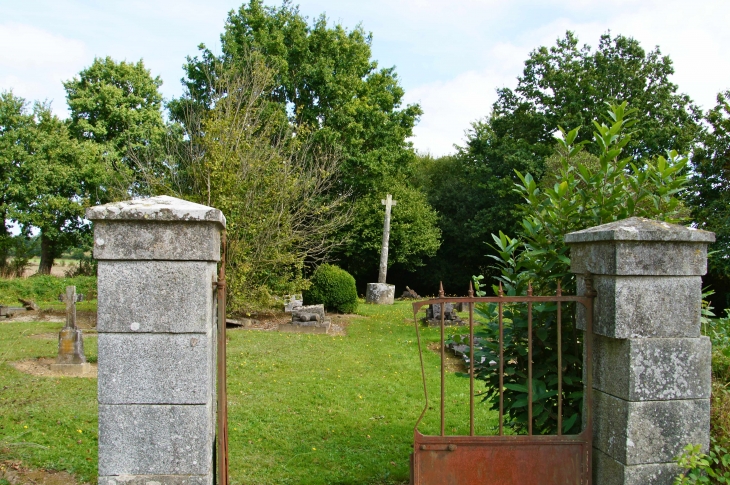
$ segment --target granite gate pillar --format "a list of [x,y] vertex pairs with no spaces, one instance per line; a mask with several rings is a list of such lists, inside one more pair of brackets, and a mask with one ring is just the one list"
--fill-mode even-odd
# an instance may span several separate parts
[[95,206],[87,211],[87,218],[94,221],[94,256],[98,261],[98,391],[99,413],[99,483],[105,485],[139,485],[153,483],[157,485],[211,485],[213,481],[213,453],[215,429],[215,378],[216,340],[213,284],[216,280],[216,263],[220,258],[220,234],[225,226],[225,218],[219,210],[167,196]]
[[[702,444],[706,451],[709,443],[711,372],[711,345],[709,339],[700,335],[701,277],[706,271],[707,244],[714,241],[713,233],[641,218],[632,218],[565,235],[565,242],[571,246],[571,271],[578,276],[578,295],[585,291],[585,275],[591,274],[596,293],[594,312],[593,391],[594,411],[593,424],[593,485],[670,485],[680,470],[671,462],[688,443]],[[577,322],[581,324],[580,308]]]

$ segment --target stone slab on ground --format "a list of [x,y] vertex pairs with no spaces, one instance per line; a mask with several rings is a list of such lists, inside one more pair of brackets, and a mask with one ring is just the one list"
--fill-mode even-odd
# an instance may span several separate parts
[[[625,465],[615,460],[598,449],[593,448],[593,484],[598,485],[673,485],[675,477],[681,472],[680,468],[674,463],[657,463],[637,465]],[[597,480],[600,475],[601,480]]]
[[[205,333],[206,329],[213,317],[214,298],[212,284],[216,276],[216,264],[209,262],[187,261],[100,261],[98,267],[98,316],[97,327],[99,332],[127,332],[131,333],[148,332],[182,333],[193,332]],[[149,281],[155,281],[154,292],[150,289]]]
[[711,343],[708,337],[688,338],[614,339],[596,335],[594,339],[593,361],[594,365],[594,388],[627,401],[642,401],[684,399],[709,399],[711,392]]
[[367,303],[376,304],[393,304],[395,296],[395,285],[391,285],[384,283],[367,283],[366,300]]
[[[695,338],[700,336],[700,327],[702,283],[700,276],[615,276],[593,275],[593,286],[597,293],[595,308],[601,309],[595,313],[593,325],[594,333],[618,339],[641,337],[652,337],[665,338],[688,337]],[[585,310],[582,305],[577,305],[577,320],[578,328],[585,329]],[[578,294],[585,294],[585,279],[579,275],[577,279]]]
[[212,470],[212,439],[215,433],[212,417],[214,412],[211,405],[117,405],[99,404],[99,476],[142,475],[208,475]]
[[90,363],[68,364],[64,364],[54,363],[50,364],[50,368],[51,372],[62,375],[71,376],[81,376],[90,374],[95,372]]
[[101,404],[207,404],[214,392],[212,379],[201,379],[200,375],[210,375],[214,372],[213,367],[214,357],[211,336],[203,334],[128,334],[100,333],[98,337],[98,349],[99,379],[105,383],[99,388],[98,399]]
[[293,333],[320,334],[327,334],[329,331],[331,325],[330,322],[326,322],[326,324],[319,326],[310,326],[290,324],[278,324],[278,332]]
[[690,443],[702,444],[706,453],[709,442],[709,421],[710,399],[632,402],[626,401],[594,389],[594,412],[593,445],[620,463],[631,465],[654,463],[668,463],[681,453],[684,446]]

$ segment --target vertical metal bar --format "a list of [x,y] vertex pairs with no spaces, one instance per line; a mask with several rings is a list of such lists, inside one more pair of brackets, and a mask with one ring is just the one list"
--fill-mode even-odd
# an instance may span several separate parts
[[442,282],[440,283],[439,298],[443,300],[439,305],[441,317],[440,326],[441,361],[441,381],[440,420],[440,428],[441,436],[445,436],[445,341],[444,337],[445,317],[445,305],[443,302],[444,294]]
[[[557,420],[558,428],[557,434],[562,436],[562,325],[561,302],[557,301],[557,347],[558,359],[557,363],[558,369],[557,375],[558,381],[558,416]],[[562,296],[561,282],[558,281],[556,294],[558,297]]]
[[[533,395],[532,370],[532,303],[531,300],[528,304],[528,435],[533,435],[533,407],[532,403]],[[528,283],[528,296],[532,296],[532,290],[531,283]]]
[[591,301],[586,308],[586,328],[584,334],[585,358],[584,363],[586,376],[585,381],[584,394],[585,398],[586,430],[584,430],[588,435],[587,457],[586,464],[588,477],[592,477],[592,446],[589,445],[592,443],[593,419],[593,396],[592,392],[593,386],[593,363],[592,359],[593,351],[593,318],[595,298],[597,294],[593,286],[592,275],[588,274],[585,279],[586,296],[590,297]]
[[227,394],[226,369],[226,286],[225,275],[226,255],[227,247],[225,230],[221,233],[222,253],[218,280],[216,284],[217,292],[217,331],[218,335],[217,358],[217,374],[218,392],[217,413],[218,417],[217,430],[217,471],[218,485],[228,485],[228,457]]
[[[469,339],[470,351],[470,436],[475,436],[474,425],[474,344],[475,346],[474,337],[474,321],[473,317],[474,303],[469,301],[469,327],[470,335]],[[469,285],[468,296],[471,298],[475,297],[471,281]]]
[[[499,435],[503,436],[504,407],[504,336],[503,313],[503,304],[500,300],[498,304],[499,334]],[[504,297],[502,285],[500,281],[499,288],[499,298]]]

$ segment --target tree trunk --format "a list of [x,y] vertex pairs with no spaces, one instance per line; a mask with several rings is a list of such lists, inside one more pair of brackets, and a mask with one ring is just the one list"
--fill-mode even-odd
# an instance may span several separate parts
[[50,274],[54,262],[55,256],[55,242],[49,239],[45,234],[41,233],[41,256],[38,274]]

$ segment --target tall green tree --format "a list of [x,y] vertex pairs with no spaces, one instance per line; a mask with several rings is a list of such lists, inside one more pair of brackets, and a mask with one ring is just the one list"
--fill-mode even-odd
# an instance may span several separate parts
[[696,148],[692,157],[693,176],[691,189],[688,193],[687,202],[692,211],[692,217],[699,228],[715,232],[717,239],[708,260],[708,281],[715,290],[718,298],[713,303],[716,307],[723,308],[730,306],[730,254],[730,91],[718,93],[716,106],[709,110],[704,117],[708,129],[701,135],[701,142]]
[[30,134],[28,141],[15,159],[17,167],[16,178],[12,183],[18,187],[19,195],[12,205],[11,216],[27,234],[35,228],[40,231],[41,259],[38,273],[49,274],[55,260],[64,250],[82,243],[90,234],[88,221],[84,219],[85,207],[107,199],[106,190],[107,174],[100,147],[90,142],[79,141],[70,135],[67,124],[54,115],[47,104],[36,103],[32,112],[32,125],[27,128]]
[[138,63],[117,62],[107,57],[94,59],[92,65],[80,72],[78,76],[64,83],[71,117],[69,130],[79,140],[93,141],[102,147],[105,157],[109,160],[128,187],[121,188],[144,193],[145,189],[139,178],[139,159],[152,160],[159,156],[159,144],[166,130],[162,115],[162,97],[159,91],[162,82],[159,76],[153,78],[141,59]]
[[[203,45],[200,55],[188,60],[185,79],[186,95],[170,103],[171,117],[182,122],[188,119],[190,111],[211,109],[215,80],[227,70],[245,70],[253,58],[260,58],[274,71],[274,82],[269,95],[270,109],[278,112],[281,122],[291,127],[296,137],[309,140],[319,150],[337,152],[342,159],[340,172],[332,192],[334,196],[351,193],[355,219],[369,219],[368,205],[363,198],[383,198],[392,180],[399,180],[406,185],[414,165],[415,153],[408,139],[421,113],[419,105],[403,105],[404,90],[400,85],[394,68],[380,68],[372,58],[371,45],[372,37],[359,26],[349,30],[338,24],[330,24],[324,14],[311,22],[301,15],[297,7],[286,1],[278,8],[265,6],[261,0],[252,0],[229,14],[221,40],[222,55],[216,56]],[[379,243],[381,236],[348,228],[335,237],[342,244],[332,254],[347,271],[361,274],[365,248]],[[428,232],[419,239],[429,246],[438,236],[438,228],[426,224],[419,226]],[[413,196],[413,213],[432,211],[424,198]],[[431,252],[430,246],[408,252],[414,263]],[[406,248],[410,243],[393,234],[392,245]],[[376,269],[378,257],[368,263]]]
[[12,215],[13,209],[22,198],[23,194],[19,173],[20,169],[26,162],[29,156],[29,144],[33,141],[34,121],[32,115],[27,112],[26,101],[9,91],[0,93],[0,214],[3,219],[3,224],[0,228],[0,276],[8,276],[12,271],[9,265],[8,257],[17,240],[13,238],[11,233]]
[[[530,53],[516,87],[499,89],[490,117],[472,124],[465,142],[456,155],[461,165],[463,183],[448,204],[470,208],[467,217],[448,221],[460,229],[452,236],[444,230],[444,248],[454,248],[454,252],[444,255],[456,264],[467,257],[470,265],[484,269],[490,265],[485,244],[490,234],[502,232],[510,233],[518,224],[518,218],[513,209],[520,200],[512,185],[518,180],[514,171],[529,172],[539,181],[543,173],[545,160],[554,153],[555,141],[553,135],[558,125],[568,129],[580,126],[575,142],[588,141],[593,136],[591,121],[605,119],[605,103],[619,103],[625,100],[635,109],[636,130],[623,152],[636,159],[649,158],[674,150],[688,154],[699,133],[700,110],[669,79],[674,72],[672,61],[657,48],[647,53],[634,38],[604,34],[595,50],[586,45],[581,47],[574,33],[568,32],[553,47],[542,46]],[[591,144],[586,149],[595,156],[600,154]],[[441,206],[436,203],[435,208],[441,212]]]

